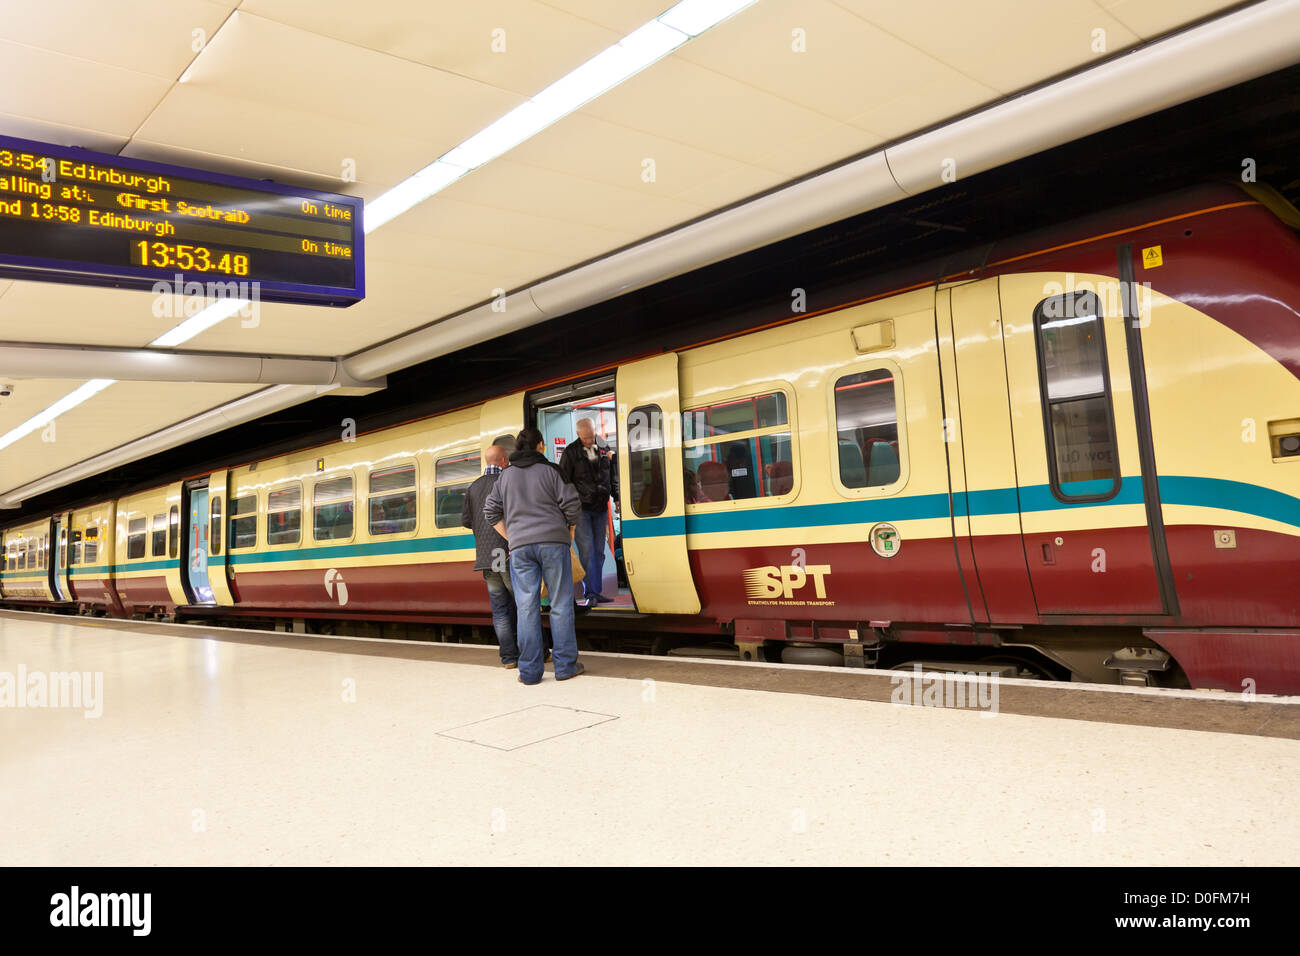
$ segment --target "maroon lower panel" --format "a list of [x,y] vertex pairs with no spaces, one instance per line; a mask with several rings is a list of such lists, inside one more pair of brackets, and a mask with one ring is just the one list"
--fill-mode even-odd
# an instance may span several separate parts
[[1193,688],[1213,688],[1236,692],[1251,691],[1259,693],[1293,695],[1300,694],[1300,631],[1226,630],[1206,630],[1200,631],[1149,629],[1146,634],[1170,652],[1184,670]]
[[[1163,611],[1148,529],[1144,524],[1138,527],[1105,528],[1038,532],[1024,535],[1026,558],[1038,610],[1042,614],[1159,614]],[[1055,544],[1058,536],[1063,544]]]
[[116,583],[116,592],[126,613],[133,613],[133,608],[154,607],[163,607],[170,611],[175,608],[164,575],[129,578],[117,578]]
[[405,612],[483,613],[491,611],[481,572],[474,571],[472,561],[456,562],[391,565],[378,564],[334,569],[306,569],[257,572],[237,571],[234,576],[235,593],[240,606],[280,609],[336,609]]
[[[1252,529],[1205,526],[1169,526],[1167,534],[1172,568],[1181,611],[1180,620],[1194,624],[1233,627],[1300,627],[1300,537]],[[1216,531],[1233,530],[1236,548],[1216,547]]]
[[[882,559],[865,542],[693,550],[689,556],[705,614],[721,621],[768,618],[791,620],[866,621],[937,621],[949,623],[970,623],[972,619],[957,570],[951,538],[904,540],[896,556]],[[971,599],[979,600],[970,575]]]

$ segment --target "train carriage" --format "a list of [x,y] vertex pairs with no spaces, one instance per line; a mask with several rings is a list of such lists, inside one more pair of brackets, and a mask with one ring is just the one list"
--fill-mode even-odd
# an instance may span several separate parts
[[67,516],[68,538],[68,575],[72,598],[82,610],[119,615],[123,613],[114,584],[114,557],[116,553],[116,526],[114,502],[104,502],[73,510]]
[[[881,276],[818,314],[777,317],[712,341],[647,356],[612,355],[608,366],[455,411],[267,460],[240,464],[100,506],[117,524],[111,565],[122,612],[486,623],[489,610],[459,506],[493,439],[536,423],[557,457],[578,415],[593,418],[617,452],[620,492],[610,517],[610,583],[619,599],[584,620],[586,634],[604,628],[726,638],[745,656],[798,661],[1008,667],[1010,674],[1300,693],[1300,278],[1300,216],[1268,193],[1210,186],[982,249],[957,273],[937,264],[921,282]],[[25,586],[30,535],[59,533],[51,521],[6,531],[5,598]]]

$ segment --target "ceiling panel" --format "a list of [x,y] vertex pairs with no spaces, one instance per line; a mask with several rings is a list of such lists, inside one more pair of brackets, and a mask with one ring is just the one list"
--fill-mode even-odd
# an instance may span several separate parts
[[169,0],[164,4],[149,0],[112,0],[111,5],[99,0],[0,0],[0,38],[61,54],[174,80],[195,56],[204,41],[212,37],[237,3],[214,0]]
[[358,18],[356,0],[245,0],[241,10],[353,44],[444,70],[526,96],[533,95],[621,38],[621,33],[534,0],[477,0],[473,3],[437,4],[424,0],[373,0],[365,5],[365,16]]
[[0,299],[0,341],[49,342],[67,344],[91,344],[131,347],[144,346],[184,318],[160,314],[170,303],[159,302],[151,292],[101,288],[40,282],[18,281]]
[[841,6],[973,79],[1002,93],[1010,93],[1103,56],[1093,50],[1094,30],[1104,30],[1105,53],[1113,53],[1137,41],[1137,36],[1090,0],[981,0],[977,3],[954,3],[949,0],[836,0]]
[[562,10],[618,32],[620,36],[627,34],[674,6],[677,0],[545,0],[547,5]]
[[1143,38],[1150,38],[1220,10],[1236,5],[1240,0],[1098,0],[1099,4],[1131,30]]
[[862,131],[817,112],[671,55],[581,108],[584,114],[740,161],[784,171],[790,166],[780,158],[781,146],[792,135],[835,143],[850,139],[860,143],[864,138]]
[[0,39],[0,112],[125,137],[130,136],[168,89],[168,80],[144,73],[40,49]]

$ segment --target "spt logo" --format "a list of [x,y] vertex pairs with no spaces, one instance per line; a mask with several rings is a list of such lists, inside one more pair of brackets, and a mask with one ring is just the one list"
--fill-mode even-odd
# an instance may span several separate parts
[[[787,565],[783,566],[767,566],[744,570],[746,596],[750,602],[779,601],[790,601],[810,583],[813,585],[813,593],[818,600],[824,600],[826,596],[825,578],[831,573],[830,565],[807,565],[802,567]],[[800,598],[806,597],[801,593]]]
[[340,606],[346,605],[348,601],[348,591],[341,572],[332,568],[325,572],[324,579],[324,585],[327,593],[331,598],[336,598]]

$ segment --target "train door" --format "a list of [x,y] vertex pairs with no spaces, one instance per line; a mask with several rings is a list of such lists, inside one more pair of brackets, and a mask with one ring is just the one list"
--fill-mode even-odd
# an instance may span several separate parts
[[192,604],[201,605],[216,605],[216,598],[209,581],[209,488],[207,478],[197,482],[187,482],[185,486],[186,510],[188,517],[183,530],[183,551],[186,556],[182,574],[186,594]]
[[1173,611],[1150,442],[1138,323],[1126,319],[1128,297],[1120,294],[1120,283],[1104,276],[1040,273],[999,277],[999,290],[1023,547],[1039,614],[1160,615]]
[[622,524],[622,542],[625,570],[638,611],[652,613],[697,614],[702,609],[692,574],[686,542],[684,475],[677,354],[667,353],[619,367],[616,384]]
[[225,607],[234,606],[235,602],[225,548],[225,528],[228,481],[228,471],[212,473],[208,480],[208,546],[207,551],[208,583],[216,604]]
[[[615,375],[604,376],[548,388],[529,395],[531,419],[542,434],[549,459],[558,465],[568,447],[578,440],[577,424],[584,420],[592,424],[594,453],[611,455],[613,467],[618,468],[619,442],[615,401]],[[633,606],[631,591],[627,586],[620,543],[622,534],[622,516],[612,497],[599,517],[599,532],[589,524],[586,536],[602,539],[601,580],[597,586],[589,582],[575,583],[575,597],[580,599],[589,589],[610,599],[602,607],[611,610],[630,610]],[[581,553],[581,537],[575,537]],[[588,513],[584,511],[582,518],[591,521]]]
[[50,584],[53,600],[60,602],[71,601],[67,575],[68,563],[68,523],[66,515],[57,515],[51,519],[51,532],[52,552],[50,566]]

